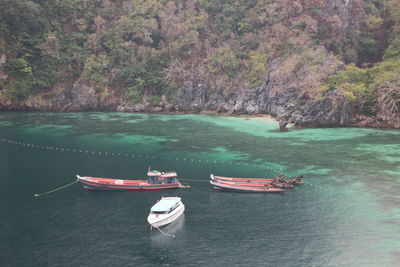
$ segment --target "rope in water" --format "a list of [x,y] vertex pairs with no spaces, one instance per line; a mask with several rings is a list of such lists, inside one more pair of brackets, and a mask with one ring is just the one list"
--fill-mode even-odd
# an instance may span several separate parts
[[203,180],[189,179],[184,179],[180,178],[177,180],[187,181],[202,182],[208,182],[211,180]]
[[182,161],[187,163],[218,164],[223,164],[231,166],[254,166],[252,167],[260,166],[264,167],[277,174],[281,171],[277,169],[269,167],[267,164],[271,164],[267,162],[256,162],[258,163],[242,161],[238,162],[234,160],[232,161],[210,160],[206,159],[184,158],[169,156],[147,155],[143,154],[120,152],[115,152],[95,151],[86,149],[78,148],[59,147],[40,145],[27,143],[5,138],[0,138],[0,142],[23,146],[36,149],[43,149],[53,151],[75,153],[80,153],[89,155],[93,156],[112,157],[130,158],[151,159],[169,160],[176,161]]
[[34,194],[35,197],[39,197],[44,195],[52,193],[65,188],[74,184],[78,182],[79,180],[79,178],[77,178],[77,180],[73,182],[63,186],[55,189],[53,190],[48,191],[40,194]]
[[175,238],[175,235],[173,234],[169,234],[163,231],[158,227],[153,227],[160,231],[160,233],[161,233],[166,236],[170,237]]

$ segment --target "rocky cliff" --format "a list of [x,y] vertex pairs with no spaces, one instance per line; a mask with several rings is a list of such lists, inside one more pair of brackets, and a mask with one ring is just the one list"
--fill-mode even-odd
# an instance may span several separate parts
[[[173,106],[176,111],[195,111],[208,110],[232,114],[268,114],[276,117],[280,120],[293,123],[299,126],[341,126],[353,124],[352,111],[344,96],[339,91],[330,91],[318,96],[316,92],[326,78],[333,74],[338,69],[343,68],[343,64],[333,56],[326,53],[325,49],[322,48],[309,52],[310,60],[306,63],[302,62],[297,58],[290,57],[286,58],[278,58],[269,63],[270,72],[264,83],[256,89],[252,90],[244,89],[232,91],[227,91],[223,89],[211,90],[204,87],[201,80],[186,83],[176,98]],[[288,72],[286,68],[291,68]]]
[[[223,88],[215,89],[207,88],[201,77],[195,77],[190,81],[185,82],[178,94],[169,102],[164,96],[160,102],[152,103],[146,101],[136,104],[132,104],[116,97],[108,97],[108,101],[101,102],[93,87],[78,82],[73,85],[71,89],[53,90],[51,95],[46,94],[33,96],[22,102],[9,100],[0,102],[0,109],[27,110],[72,111],[87,111],[106,110],[128,112],[139,112],[143,111],[158,112],[194,112],[211,111],[230,114],[268,114],[278,118],[283,123],[291,123],[303,127],[359,125],[363,122],[371,126],[381,126],[373,118],[367,117],[361,119],[356,119],[351,107],[343,94],[336,90],[326,92],[318,95],[318,89],[325,79],[343,67],[343,63],[331,54],[327,53],[323,47],[309,52],[307,62],[303,62],[297,57],[286,57],[274,59],[268,64],[270,71],[262,85],[255,89],[246,89],[228,90]],[[399,127],[395,124],[388,123],[384,126]]]
[[196,112],[209,111],[231,114],[267,114],[277,117],[283,126],[290,122],[302,127],[338,126],[367,126],[400,128],[400,34],[399,5],[396,1],[352,0],[265,1],[229,0],[225,1],[207,0],[172,1],[132,0],[90,2],[77,0],[66,0],[59,3],[49,2],[45,5],[28,0],[6,1],[0,12],[0,110],[27,110],[82,111],[107,110],[127,112]]

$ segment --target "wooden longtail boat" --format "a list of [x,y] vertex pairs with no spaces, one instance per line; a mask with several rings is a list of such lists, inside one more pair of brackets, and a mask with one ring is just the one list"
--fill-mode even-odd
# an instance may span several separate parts
[[251,187],[273,187],[285,189],[288,188],[293,188],[294,186],[293,184],[276,182],[267,182],[261,183],[251,182],[233,181],[225,180],[216,179],[212,180],[214,181],[225,184],[232,185],[239,185]]
[[112,179],[106,178],[88,177],[84,177],[77,175],[77,177],[82,184],[85,189],[90,190],[151,190],[160,189],[179,188],[183,185],[178,181],[176,172],[169,172],[149,171],[147,180],[132,180]]
[[253,187],[247,185],[229,184],[223,183],[216,181],[212,181],[211,179],[210,183],[213,187],[216,190],[229,191],[242,192],[263,193],[283,193],[286,191],[280,188],[266,186],[262,187],[261,186]]
[[238,178],[230,177],[218,176],[211,174],[210,175],[211,180],[222,182],[228,181],[237,183],[258,184],[273,184],[277,186],[277,187],[286,188],[292,188],[294,184],[304,184],[303,179],[302,181],[303,176],[295,177],[297,178],[288,178],[281,176],[276,178],[270,179],[272,178]]
[[210,178],[213,180],[220,180],[240,182],[255,183],[265,183],[269,182],[270,183],[274,181],[274,179],[268,178],[236,178],[230,177],[218,176],[211,174],[210,173]]

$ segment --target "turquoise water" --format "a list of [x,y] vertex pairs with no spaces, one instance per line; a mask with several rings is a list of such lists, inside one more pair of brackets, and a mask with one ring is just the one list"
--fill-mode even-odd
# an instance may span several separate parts
[[[249,266],[394,266],[400,261],[400,131],[352,128],[290,130],[284,133],[277,131],[277,123],[268,119],[201,115],[169,115],[114,113],[0,113],[0,137],[18,143],[0,142],[0,266],[142,266],[164,265],[169,266],[217,266],[226,265]],[[78,184],[58,192],[35,199],[32,194],[44,192],[74,181],[76,174],[93,176],[140,179],[144,177],[149,166],[155,169],[176,171],[192,188],[145,192],[87,192]],[[273,176],[281,169],[289,176],[304,175],[306,184],[287,191],[284,195],[245,194],[213,191],[207,182],[210,173],[226,176],[258,177]],[[161,196],[180,196],[186,206],[185,218],[163,229],[177,236],[174,240],[148,228],[146,220],[150,208]]]

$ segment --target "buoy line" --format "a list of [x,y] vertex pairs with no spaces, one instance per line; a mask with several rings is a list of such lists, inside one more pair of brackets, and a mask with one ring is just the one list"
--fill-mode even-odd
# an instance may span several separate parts
[[[223,164],[233,166],[262,166],[266,168],[272,172],[276,175],[281,171],[267,166],[267,162],[258,164],[245,162],[224,161],[210,160],[206,160],[190,158],[185,158],[161,156],[139,154],[135,153],[129,153],[96,151],[85,149],[73,148],[57,147],[41,145],[27,143],[5,138],[0,138],[0,142],[17,145],[19,145],[35,149],[41,149],[53,151],[75,153],[79,153],[86,154],[92,156],[97,156],[132,158],[170,160],[182,161],[192,163],[220,164]],[[315,185],[310,182],[305,181],[305,185],[306,184],[324,191],[329,194],[335,194],[330,190],[328,190],[319,185]],[[40,194],[34,194],[35,197],[41,196],[45,194],[60,190],[77,182],[76,181],[61,188],[56,189],[51,191]],[[209,182],[209,180],[183,179],[178,179],[183,181],[204,182]]]
[[[36,149],[40,149],[52,151],[74,153],[79,153],[86,154],[92,156],[113,157],[128,158],[155,159],[177,161],[182,161],[190,163],[223,164],[231,166],[252,166],[265,167],[276,175],[281,171],[267,166],[267,162],[263,163],[253,163],[243,162],[225,161],[209,160],[189,158],[183,158],[167,156],[162,156],[148,155],[133,153],[129,153],[96,151],[92,150],[75,148],[57,147],[41,145],[27,143],[5,138],[0,138],[0,142],[17,145],[24,146],[30,148]],[[330,195],[336,194],[334,192],[319,185],[314,185],[309,181],[305,181],[305,184],[321,190]],[[60,188],[55,189],[41,194],[35,194],[34,196],[36,197],[51,193],[60,190],[69,186],[77,182],[78,181],[73,181],[75,182],[66,185]],[[181,178],[182,181],[204,182],[208,183],[210,180],[205,180],[187,179]]]
[[27,143],[5,138],[0,138],[0,142],[23,146],[31,148],[62,152],[78,153],[87,154],[93,156],[120,157],[128,158],[155,159],[177,161],[182,161],[192,163],[215,164],[235,166],[242,166],[265,167],[276,175],[279,174],[280,170],[273,168],[269,167],[267,162],[263,163],[244,162],[228,161],[209,160],[190,158],[185,158],[150,155],[133,153],[110,152],[106,151],[97,151],[85,149],[73,148],[59,147],[40,145]]

